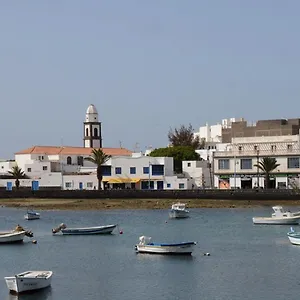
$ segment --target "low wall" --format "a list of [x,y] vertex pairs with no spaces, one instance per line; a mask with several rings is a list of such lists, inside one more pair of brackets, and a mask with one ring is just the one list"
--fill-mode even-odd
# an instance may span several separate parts
[[108,190],[104,191],[92,190],[70,190],[48,189],[42,189],[37,191],[33,191],[30,189],[22,188],[22,189],[10,191],[2,190],[0,192],[0,199],[17,198],[27,198],[72,199],[204,199],[237,200],[300,200],[300,193],[292,190],[280,190],[276,189],[272,190]]

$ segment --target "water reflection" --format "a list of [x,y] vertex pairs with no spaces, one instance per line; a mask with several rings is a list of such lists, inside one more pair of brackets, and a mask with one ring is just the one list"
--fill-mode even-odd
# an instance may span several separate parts
[[9,294],[6,300],[48,300],[52,299],[51,297],[52,293],[51,286],[50,287],[37,291],[33,291],[29,293],[21,294],[19,295]]

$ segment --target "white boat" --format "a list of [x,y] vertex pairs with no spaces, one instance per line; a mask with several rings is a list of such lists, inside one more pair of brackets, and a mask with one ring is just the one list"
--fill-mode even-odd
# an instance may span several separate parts
[[189,217],[189,210],[186,209],[186,204],[184,203],[179,203],[181,202],[173,204],[169,213],[169,217],[172,218],[185,218]]
[[18,225],[15,229],[10,231],[0,232],[0,243],[12,243],[23,242],[24,236],[33,237],[33,235],[31,231],[27,231],[22,227]]
[[293,213],[289,211],[285,211],[282,206],[275,206],[271,208],[273,208],[274,212],[271,217],[253,217],[253,223],[256,224],[267,224],[280,225],[278,224],[285,225],[290,225],[299,224],[300,216],[300,212],[297,212]]
[[152,243],[151,241],[151,237],[143,236],[142,235],[139,239],[139,244],[135,245],[135,248],[137,252],[142,253],[163,254],[191,254],[195,244],[196,246],[196,242],[192,242],[170,243]]
[[67,226],[63,223],[56,227],[58,228],[52,229],[52,233],[55,234],[61,231],[63,235],[83,235],[102,234],[109,234],[118,226],[116,225],[109,225],[92,227],[72,228],[67,228]]
[[295,245],[300,245],[300,232],[295,232],[293,228],[291,226],[290,230],[291,231],[287,233],[287,235],[289,239],[290,242]]
[[36,212],[32,210],[27,210],[27,212],[24,216],[25,219],[27,220],[31,220],[40,219],[40,213]]
[[6,284],[11,293],[21,293],[23,292],[36,290],[40,289],[45,288],[51,285],[52,276],[53,272],[51,271],[28,271],[9,277],[5,277]]

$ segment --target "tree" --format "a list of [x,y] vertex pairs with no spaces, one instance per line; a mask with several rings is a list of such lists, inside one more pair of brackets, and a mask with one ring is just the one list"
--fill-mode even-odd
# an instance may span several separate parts
[[172,146],[189,146],[193,148],[194,149],[202,149],[204,146],[204,141],[200,141],[199,137],[198,136],[194,137],[194,130],[191,124],[188,125],[190,126],[187,126],[181,125],[178,130],[176,127],[173,131],[172,127],[169,131],[168,136],[169,141]]
[[264,157],[263,159],[253,166],[258,168],[264,173],[265,177],[266,188],[269,188],[270,186],[270,173],[276,169],[281,164],[278,164],[276,159],[274,158],[268,157]]
[[111,156],[110,155],[106,155],[101,149],[93,149],[91,155],[89,156],[84,159],[93,163],[97,166],[97,172],[98,186],[98,190],[99,190],[103,189],[101,187],[102,178],[103,180],[102,170],[101,166],[111,158]]
[[160,148],[153,150],[150,154],[150,156],[155,157],[173,157],[174,161],[174,171],[177,173],[182,173],[182,161],[187,160],[192,160],[190,161],[196,160],[200,160],[200,154],[196,153],[192,146],[175,146],[173,147]]
[[23,170],[16,165],[12,167],[11,171],[8,171],[8,173],[12,175],[15,179],[15,185],[17,189],[18,189],[20,185],[20,180],[18,180],[25,177],[25,174]]

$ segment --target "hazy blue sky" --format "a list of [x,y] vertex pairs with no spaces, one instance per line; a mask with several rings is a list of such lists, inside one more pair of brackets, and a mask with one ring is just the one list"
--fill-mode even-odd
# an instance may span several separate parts
[[0,1],[0,67],[1,139],[0,158],[12,158],[14,152],[35,145],[60,145],[62,137],[65,145],[83,146],[83,123],[87,106],[91,103],[96,104],[103,127],[103,141],[105,147],[118,147],[121,140],[123,146],[132,149],[137,142],[143,151],[148,144],[157,147],[166,145],[168,128],[191,123],[195,129],[207,122],[213,124],[229,117],[243,117],[251,121],[262,119],[300,117],[299,106],[300,0],[214,0],[147,0],[108,0],[20,1]]

